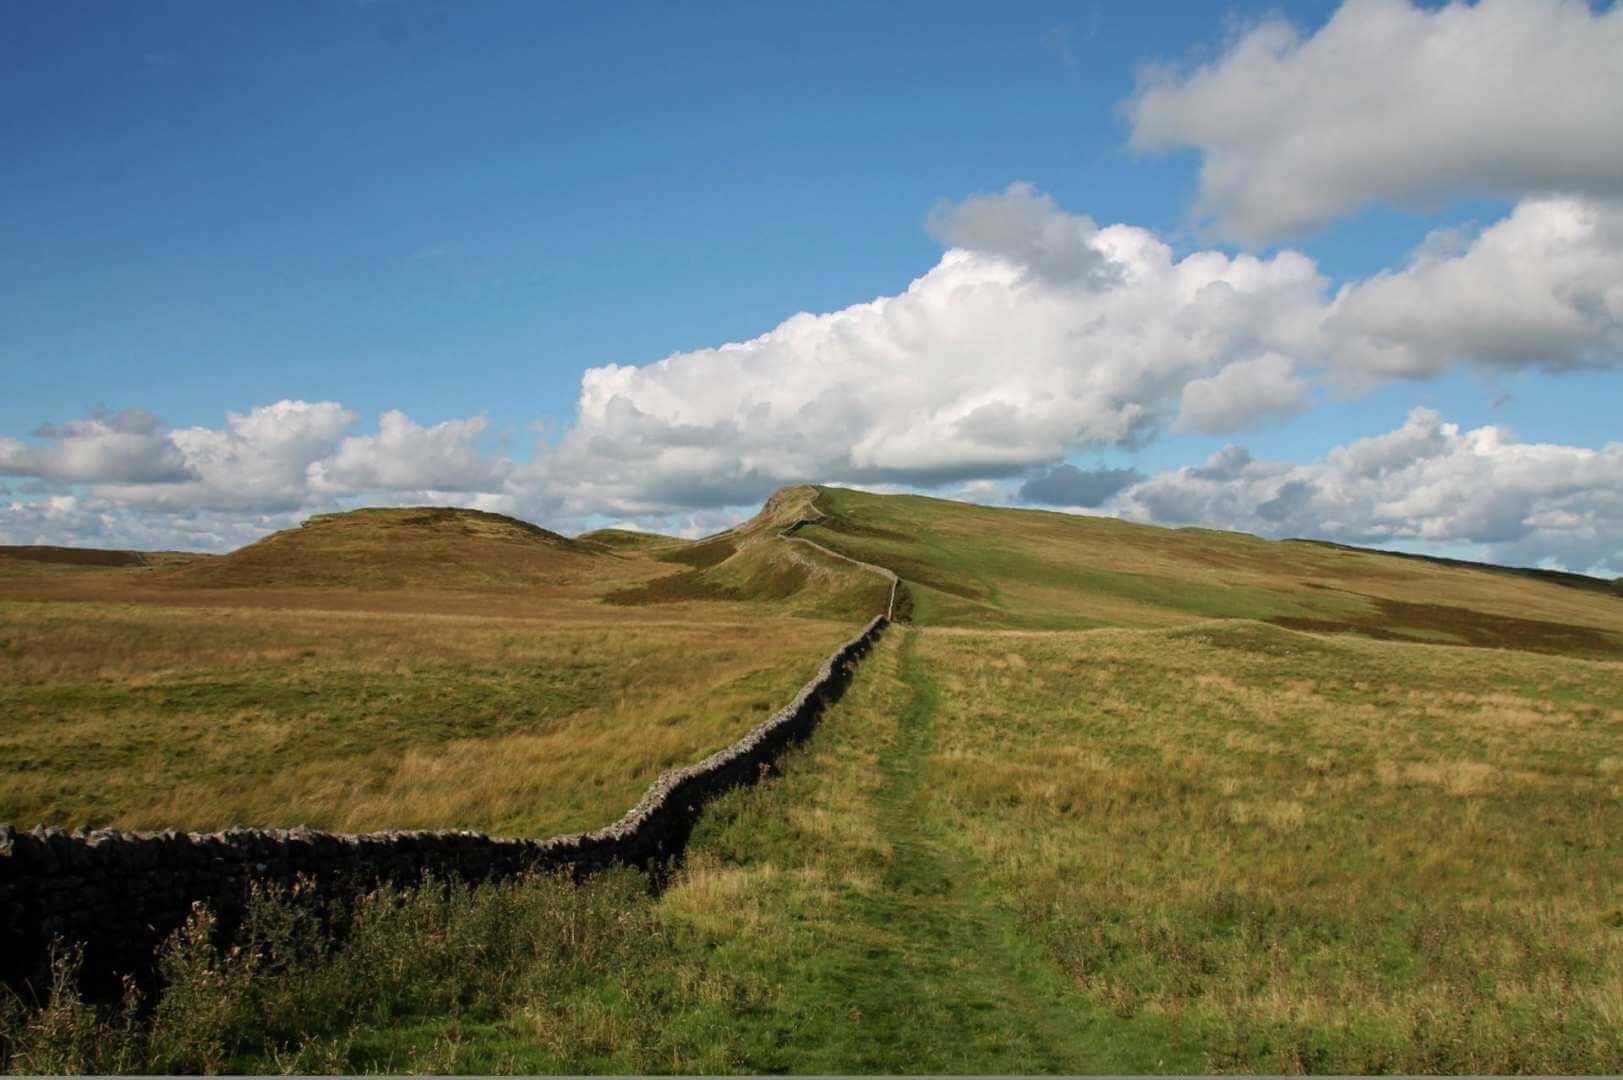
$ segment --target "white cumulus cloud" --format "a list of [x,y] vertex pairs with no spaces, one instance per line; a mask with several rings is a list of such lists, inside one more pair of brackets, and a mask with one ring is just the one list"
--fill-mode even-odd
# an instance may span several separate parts
[[185,457],[155,416],[137,408],[113,414],[101,414],[60,425],[44,425],[35,434],[42,442],[33,446],[15,438],[0,437],[0,474],[27,476],[60,483],[94,482],[169,483],[189,478]]
[[172,430],[167,437],[180,451],[188,477],[180,482],[121,483],[118,477],[85,478],[97,495],[111,502],[129,505],[194,509],[238,509],[272,513],[295,509],[308,502],[307,467],[332,452],[344,432],[356,421],[356,414],[335,402],[283,401],[253,408],[247,413],[228,413],[224,428],[191,427]]
[[[1277,359],[1315,346],[1326,288],[1310,259],[1290,251],[1266,259],[1204,250],[1181,258],[1151,232],[1127,225],[1098,226],[1019,183],[1007,191],[935,210],[934,229],[958,245],[903,292],[825,315],[799,314],[754,340],[676,355],[644,367],[611,365],[586,371],[576,421],[547,467],[577,502],[625,513],[749,501],[783,483],[811,478],[851,482],[929,484],[1014,473],[1059,460],[1071,446],[1139,444],[1175,415],[1187,384],[1220,375],[1234,365],[1252,365],[1204,394],[1206,413],[1232,426],[1295,407],[1284,395],[1297,389]],[[1242,393],[1248,372],[1267,381],[1265,388]]]
[[1425,377],[1462,363],[1488,368],[1538,368],[1550,371],[1623,366],[1623,205],[1553,197],[1525,200],[1508,217],[1484,230],[1463,251],[1453,250],[1435,234],[1405,269],[1381,273],[1342,289],[1325,324],[1333,362],[1362,378]]
[[1321,462],[1302,464],[1255,460],[1242,447],[1228,447],[1200,466],[1188,466],[1154,476],[1119,493],[1107,508],[1125,517],[1168,524],[1199,524],[1274,536],[1302,536],[1360,543],[1406,541],[1479,544],[1490,559],[1519,565],[1551,557],[1569,568],[1615,574],[1623,572],[1623,443],[1610,443],[1602,449],[1520,442],[1504,429],[1490,425],[1465,432],[1431,409],[1415,409],[1399,429],[1333,449]]
[[1129,104],[1133,147],[1143,150],[1194,147],[1202,156],[1198,209],[1228,236],[1248,243],[1266,243],[1313,228],[1374,202],[1421,205],[1460,195],[1520,196],[1556,192],[1602,198],[1623,197],[1623,43],[1623,7],[1594,8],[1582,0],[1487,0],[1425,8],[1408,0],[1346,0],[1325,25],[1308,37],[1283,20],[1270,19],[1239,37],[1213,62],[1190,70],[1150,69]]
[[390,410],[381,415],[378,434],[346,437],[333,455],[308,464],[309,488],[316,493],[343,495],[365,490],[467,492],[499,492],[512,464],[506,459],[483,457],[476,443],[489,424],[484,417],[448,420],[429,427],[420,426],[399,410]]
[[[1316,466],[1254,461],[1242,452],[1147,481],[1128,471],[1057,467],[1070,453],[1145,445],[1163,429],[1226,435],[1301,412],[1329,384],[1356,390],[1395,378],[1425,378],[1462,366],[1564,370],[1618,365],[1623,356],[1623,218],[1608,204],[1570,197],[1531,198],[1475,236],[1434,234],[1406,266],[1343,286],[1334,295],[1311,258],[1288,249],[1266,258],[1203,249],[1180,255],[1149,230],[1072,215],[1026,184],[935,209],[930,226],[953,247],[902,292],[826,314],[798,314],[753,340],[673,355],[643,367],[609,364],[583,373],[576,422],[557,443],[520,462],[482,452],[483,416],[422,423],[391,409],[373,432],[357,431],[358,414],[336,402],[282,401],[227,415],[222,426],[167,429],[145,413],[103,414],[0,441],[0,474],[29,478],[0,520],[9,535],[64,535],[70,520],[89,537],[145,535],[135,526],[170,514],[187,536],[233,537],[227,519],[255,528],[279,516],[368,502],[461,504],[516,514],[565,530],[594,520],[671,521],[688,531],[722,519],[786,483],[818,481],[897,489],[962,485],[966,493],[1015,492],[1049,505],[1112,506],[1157,520],[1206,521],[1273,532],[1286,527],[1342,539],[1457,539],[1596,559],[1608,488],[1592,463],[1616,453],[1569,447],[1531,449],[1501,434],[1489,453],[1439,452],[1465,438],[1434,417],[1344,448]],[[1442,491],[1439,458],[1480,471],[1481,496],[1440,510],[1415,493]],[[1542,455],[1572,465],[1573,494],[1559,498],[1508,468]],[[74,498],[70,511],[39,500],[40,492]],[[1353,464],[1380,459],[1386,474]]]
[[1212,435],[1228,434],[1252,425],[1260,418],[1269,416],[1288,417],[1308,407],[1308,384],[1297,375],[1294,362],[1288,357],[1271,352],[1254,358],[1235,362],[1212,376],[1192,381],[1183,387],[1177,423],[1181,429]]

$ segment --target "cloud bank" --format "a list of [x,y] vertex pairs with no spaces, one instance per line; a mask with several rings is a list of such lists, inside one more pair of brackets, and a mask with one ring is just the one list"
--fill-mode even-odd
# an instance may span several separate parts
[[1202,464],[1168,471],[1125,489],[1106,505],[1111,511],[1127,518],[1172,525],[1199,524],[1274,536],[1301,536],[1364,544],[1400,541],[1480,544],[1490,560],[1522,565],[1549,558],[1574,569],[1623,574],[1623,443],[1611,442],[1601,450],[1521,442],[1494,425],[1463,432],[1431,409],[1415,409],[1400,429],[1335,448],[1320,463],[1302,464],[1254,460],[1245,449],[1231,445]]
[[1202,157],[1197,213],[1230,239],[1260,245],[1303,233],[1374,202],[1424,207],[1458,195],[1526,196],[1559,193],[1597,199],[1623,198],[1623,45],[1623,7],[1596,10],[1583,0],[1483,0],[1426,9],[1408,0],[1349,0],[1311,37],[1275,18],[1234,39],[1216,61],[1188,70],[1163,68],[1147,70],[1128,106],[1132,146],[1143,151],[1193,147]]
[[[1156,521],[1205,520],[1263,532],[1295,531],[1355,540],[1406,539],[1479,542],[1519,557],[1602,560],[1609,488],[1601,478],[1614,450],[1522,446],[1494,428],[1459,436],[1437,417],[1411,421],[1427,438],[1397,437],[1413,467],[1382,473],[1381,485],[1339,465],[1297,466],[1227,458],[1152,479],[1063,465],[1068,454],[1142,447],[1167,431],[1229,436],[1279,422],[1310,408],[1317,397],[1467,368],[1558,372],[1623,364],[1623,211],[1579,197],[1530,198],[1474,236],[1434,234],[1403,267],[1332,289],[1311,258],[1289,249],[1266,257],[1201,249],[1181,256],[1151,231],[1069,212],[1027,184],[935,209],[929,226],[951,248],[904,291],[827,314],[798,314],[753,340],[673,355],[644,367],[610,364],[584,372],[574,426],[524,461],[484,452],[485,418],[454,418],[427,425],[390,409],[369,433],[342,403],[286,400],[226,415],[223,426],[168,429],[143,411],[96,415],[0,440],[0,475],[33,487],[0,509],[0,542],[152,543],[166,514],[176,525],[167,546],[223,546],[298,514],[360,502],[465,504],[517,514],[561,528],[607,519],[654,523],[677,514],[691,531],[788,483],[808,481],[917,487],[996,480],[1019,483],[1028,502],[1107,509]],[[1487,496],[1434,506],[1445,460],[1461,486],[1472,468]],[[1531,459],[1563,463],[1567,496],[1522,480]],[[1379,440],[1346,448],[1350,460],[1373,453]]]

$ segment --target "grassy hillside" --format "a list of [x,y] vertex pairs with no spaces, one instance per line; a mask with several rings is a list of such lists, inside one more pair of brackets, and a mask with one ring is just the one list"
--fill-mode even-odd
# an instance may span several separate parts
[[69,996],[41,1012],[0,1014],[0,1051],[18,1071],[887,1072],[1585,1073],[1614,1071],[1623,1054],[1623,895],[1623,603],[1585,582],[1314,544],[800,486],[780,492],[751,522],[698,542],[581,537],[593,574],[552,584],[463,593],[432,589],[133,589],[118,596],[234,597],[233,605],[0,603],[0,717],[8,796],[98,808],[122,800],[132,820],[168,821],[199,805],[232,814],[328,813],[340,827],[468,821],[519,831],[617,810],[663,762],[692,759],[763,713],[851,624],[803,618],[816,609],[868,615],[884,584],[784,532],[901,572],[911,588],[915,623],[889,631],[810,742],[785,758],[779,778],[712,803],[672,887],[656,896],[633,874],[362,899],[349,937],[328,944],[285,903],[254,923],[270,938],[218,955],[200,929],[173,944],[168,995],[149,1015],[95,1018]]
[[[847,695],[772,783],[726,796],[706,812],[679,880],[656,899],[635,879],[608,877],[578,889],[544,881],[362,904],[359,931],[337,949],[283,946],[290,963],[253,970],[253,948],[216,960],[200,937],[176,952],[179,978],[149,1027],[114,1020],[98,1030],[70,1001],[13,1029],[19,1071],[235,1068],[244,1071],[981,1073],[1577,1073],[1614,1071],[1623,1051],[1616,1011],[1622,979],[1617,882],[1623,879],[1623,665],[1511,652],[1484,666],[1477,650],[1316,636],[1258,623],[1223,621],[1172,629],[1026,634],[898,630],[885,638]],[[298,924],[264,918],[273,935]]]
[[611,549],[627,549],[649,551],[670,551],[690,545],[692,541],[680,538],[634,530],[610,528],[585,532],[574,538],[584,545],[598,545]]
[[590,576],[603,552],[515,518],[472,510],[447,508],[395,508],[362,510],[313,516],[296,529],[284,530],[223,557],[177,569],[165,577],[165,583],[179,587],[236,588],[293,587],[474,589],[553,584]]
[[[43,571],[0,578],[0,821],[151,828],[302,824],[344,830],[452,826],[541,835],[605,824],[631,805],[660,770],[695,761],[742,734],[791,698],[826,655],[883,606],[871,574],[779,539],[767,519],[734,533],[737,549],[696,588],[671,587],[696,570],[680,558],[695,546],[676,539],[615,536],[570,540],[511,518],[465,510],[364,510],[321,517],[228,555],[164,569],[127,557],[68,573],[55,562],[8,560]],[[658,602],[626,602],[648,589]]]
[[406,827],[464,827],[537,836],[606,824],[632,804],[659,771],[691,762],[726,744],[786,702],[853,627],[728,606],[686,606],[679,617],[551,600],[543,617],[86,603],[44,604],[0,601],[0,822],[209,830],[237,824],[310,826],[352,831]]
[[1200,529],[1164,529],[1105,518],[987,507],[916,496],[884,496],[837,488],[819,488],[815,497],[816,519],[798,532],[833,549],[891,568],[905,577],[914,600],[913,617],[920,625],[1041,629],[1175,625],[1214,617],[1258,619],[1289,627],[1401,640],[1511,647],[1574,655],[1623,656],[1623,603],[1605,588],[1581,589],[1533,576],[1299,541],[1273,542],[1243,534]]
[[151,552],[38,545],[0,545],[0,579],[14,580],[32,577],[48,577],[63,574],[117,571],[127,573],[172,568],[210,559],[210,555],[182,552]]
[[890,588],[888,580],[809,545],[784,542],[784,533],[818,513],[819,489],[809,486],[785,487],[768,500],[759,514],[734,528],[680,547],[654,551],[655,556],[668,563],[688,568],[608,596],[609,602],[631,605],[653,605],[688,600],[762,600],[779,602],[799,612],[824,617],[865,619],[886,609]]

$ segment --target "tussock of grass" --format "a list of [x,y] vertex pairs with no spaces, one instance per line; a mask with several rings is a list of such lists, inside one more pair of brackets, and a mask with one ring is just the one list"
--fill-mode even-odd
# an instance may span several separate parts
[[148,1002],[133,988],[119,1007],[85,1004],[70,991],[73,954],[61,954],[56,989],[37,1011],[9,1000],[0,1027],[0,1063],[8,1072],[30,1074],[165,1072],[195,1073],[477,1072],[586,1072],[628,1061],[658,1067],[643,1048],[663,1042],[653,1022],[661,989],[647,971],[671,950],[639,875],[625,872],[598,877],[585,886],[547,877],[478,886],[426,884],[416,890],[371,893],[343,911],[321,911],[298,894],[261,893],[251,905],[242,930],[221,950],[212,917],[202,909],[163,949],[164,987]]

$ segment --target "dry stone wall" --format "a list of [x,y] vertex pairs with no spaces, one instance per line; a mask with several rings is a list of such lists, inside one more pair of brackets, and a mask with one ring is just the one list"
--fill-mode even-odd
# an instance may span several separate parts
[[0,979],[16,987],[42,987],[52,940],[82,943],[86,983],[106,983],[120,974],[149,971],[157,946],[186,920],[194,903],[206,903],[228,926],[241,912],[252,880],[290,885],[300,877],[311,879],[320,893],[336,897],[383,884],[410,885],[428,874],[477,882],[535,871],[564,871],[579,876],[616,864],[655,869],[680,855],[704,802],[718,793],[759,779],[786,748],[810,733],[825,707],[843,694],[856,664],[889,624],[889,614],[877,616],[856,636],[835,651],[789,704],[730,746],[693,765],[661,775],[622,819],[600,830],[542,840],[495,837],[468,831],[407,831],[344,835],[304,829],[273,830],[237,829],[212,834],[144,833],[107,830],[69,832],[42,827],[25,833],[0,825]]
[[899,576],[887,568],[859,560],[829,548],[806,537],[795,535],[801,527],[817,523],[815,519],[801,519],[792,523],[779,534],[780,538],[808,546],[828,556],[857,566],[882,577],[890,583],[890,588],[886,612],[886,620],[893,621],[898,617],[898,603],[908,604],[908,595]]

